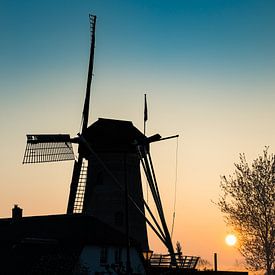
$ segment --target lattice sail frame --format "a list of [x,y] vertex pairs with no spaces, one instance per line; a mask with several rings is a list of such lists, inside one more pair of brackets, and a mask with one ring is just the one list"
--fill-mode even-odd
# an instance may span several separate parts
[[70,135],[66,134],[50,134],[45,135],[41,134],[37,135],[29,134],[27,137],[27,143],[25,151],[23,160],[23,164],[33,163],[55,162],[59,161],[74,160],[74,155]]
[[74,203],[73,213],[82,213],[85,193],[87,181],[88,167],[88,161],[84,159],[83,159],[78,182],[77,190],[75,198]]

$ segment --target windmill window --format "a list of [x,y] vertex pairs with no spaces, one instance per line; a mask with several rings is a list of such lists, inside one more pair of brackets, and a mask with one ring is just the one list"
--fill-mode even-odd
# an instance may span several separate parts
[[119,211],[115,213],[115,225],[118,226],[122,226],[123,224],[124,216],[122,211]]
[[102,247],[100,251],[100,264],[101,264],[103,265],[108,263],[108,248],[106,247]]

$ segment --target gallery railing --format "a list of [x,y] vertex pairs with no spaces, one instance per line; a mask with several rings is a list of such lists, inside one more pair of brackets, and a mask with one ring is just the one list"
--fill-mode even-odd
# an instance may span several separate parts
[[[187,256],[179,254],[176,255],[177,268],[184,269],[195,269],[199,259],[199,257],[195,256]],[[150,259],[149,262],[150,266],[152,267],[171,268],[171,257],[168,253],[168,255],[157,254],[153,254]]]

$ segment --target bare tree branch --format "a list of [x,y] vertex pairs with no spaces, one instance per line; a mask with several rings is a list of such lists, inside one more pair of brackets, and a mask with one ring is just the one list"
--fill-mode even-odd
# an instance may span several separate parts
[[246,260],[248,267],[255,270],[266,270],[267,274],[271,275],[275,267],[275,207],[274,203],[275,199],[275,159],[273,154],[271,155],[268,154],[268,146],[263,151],[263,155],[259,156],[252,163],[251,167],[248,165],[245,154],[240,154],[240,162],[235,165],[235,173],[227,177],[222,175],[220,185],[221,195],[217,204],[220,210],[225,216],[227,224],[233,227],[239,235],[240,245],[239,250]]

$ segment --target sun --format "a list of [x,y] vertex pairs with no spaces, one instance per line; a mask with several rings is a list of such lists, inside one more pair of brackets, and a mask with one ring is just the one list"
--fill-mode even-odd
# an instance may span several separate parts
[[230,246],[234,246],[236,244],[237,240],[236,236],[232,234],[228,234],[225,239],[226,244]]

